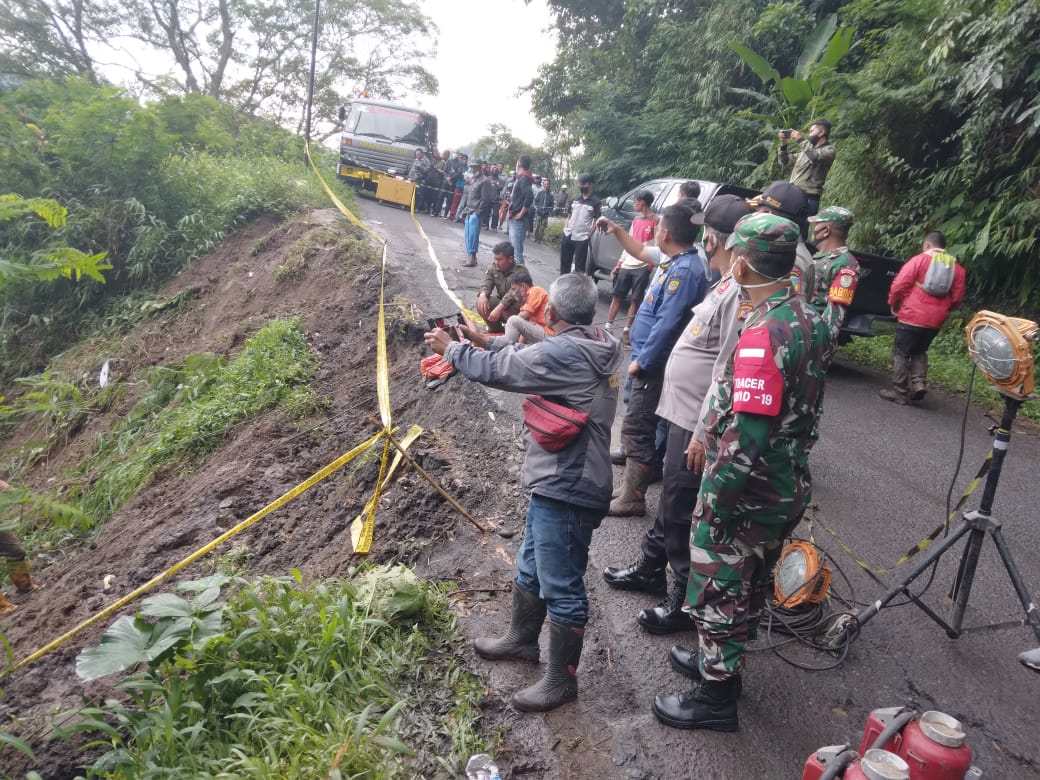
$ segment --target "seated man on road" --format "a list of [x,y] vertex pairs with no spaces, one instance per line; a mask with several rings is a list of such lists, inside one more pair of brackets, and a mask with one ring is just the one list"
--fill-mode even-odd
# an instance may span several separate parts
[[476,300],[476,310],[487,323],[490,332],[499,333],[503,332],[503,326],[510,316],[520,313],[520,305],[513,296],[511,276],[518,266],[515,262],[513,246],[509,241],[497,243],[493,248],[494,261],[487,271]]
[[425,334],[426,343],[472,381],[511,392],[531,393],[589,415],[587,422],[570,441],[545,449],[529,428],[524,432],[525,454],[521,477],[524,488],[530,492],[524,536],[517,554],[510,626],[502,637],[478,637],[473,646],[483,659],[540,662],[539,639],[547,613],[549,618],[548,660],[542,680],[512,696],[513,707],[526,712],[547,711],[578,698],[577,674],[590,606],[584,580],[593,531],[601,524],[610,499],[611,481],[609,446],[620,375],[624,360],[620,342],[593,324],[598,296],[595,283],[582,273],[558,277],[551,285],[544,319],[556,334],[535,345],[515,345],[501,338],[491,338],[488,350],[477,350],[468,342],[455,342],[441,329]]
[[509,317],[506,323],[505,338],[510,341],[531,344],[537,343],[552,335],[553,331],[547,325],[545,319],[545,311],[549,293],[542,288],[535,286],[529,271],[524,266],[517,266],[511,274],[511,289],[514,299],[521,304],[519,314]]

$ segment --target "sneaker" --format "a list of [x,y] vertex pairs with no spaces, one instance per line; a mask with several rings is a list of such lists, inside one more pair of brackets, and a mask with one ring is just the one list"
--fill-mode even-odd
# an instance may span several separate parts
[[630,330],[626,325],[622,332],[621,340],[624,345],[627,346],[630,344]]
[[612,323],[608,321],[603,326],[605,330],[609,332],[612,331]]

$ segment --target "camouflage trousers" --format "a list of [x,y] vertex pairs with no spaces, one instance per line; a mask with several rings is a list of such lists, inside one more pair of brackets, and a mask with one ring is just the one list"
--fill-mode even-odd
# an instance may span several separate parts
[[756,634],[757,622],[765,606],[772,571],[778,559],[784,541],[800,520],[800,516],[792,521],[789,515],[768,518],[771,522],[746,521],[731,527],[714,522],[709,509],[695,522],[691,532],[691,564],[687,590],[687,600],[698,630],[701,671],[703,679],[721,681],[739,674],[743,667],[746,643]]

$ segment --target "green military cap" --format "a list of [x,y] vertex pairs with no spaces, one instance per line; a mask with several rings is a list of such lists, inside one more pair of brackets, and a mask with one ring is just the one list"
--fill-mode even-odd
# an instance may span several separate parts
[[850,210],[839,206],[829,206],[820,210],[818,214],[808,218],[808,222],[822,222],[832,224],[845,231],[850,230],[853,224],[854,215]]
[[727,250],[737,246],[775,254],[795,254],[800,237],[800,231],[795,223],[783,217],[767,213],[752,213],[738,221],[726,244]]

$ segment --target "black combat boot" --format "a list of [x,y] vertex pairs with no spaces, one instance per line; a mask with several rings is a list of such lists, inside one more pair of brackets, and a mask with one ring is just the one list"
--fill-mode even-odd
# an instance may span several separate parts
[[674,581],[666,596],[656,607],[642,610],[638,613],[637,619],[639,624],[647,631],[652,634],[662,635],[685,631],[692,631],[697,628],[689,613],[682,610],[685,603],[685,585]]
[[643,554],[639,561],[626,567],[606,567],[603,572],[603,577],[609,586],[615,589],[640,591],[655,594],[665,592],[666,588],[665,568],[663,563],[659,564],[650,560]]
[[549,620],[549,657],[545,674],[539,682],[513,695],[512,704],[518,710],[525,712],[545,712],[576,699],[578,691],[576,672],[583,646],[584,628],[580,626]]
[[723,681],[706,680],[687,692],[676,695],[656,695],[652,704],[652,710],[656,718],[665,725],[673,728],[690,730],[701,729],[730,732],[738,730],[737,698],[740,679],[739,675]]
[[[700,668],[700,657],[698,651],[688,649],[678,645],[673,645],[669,652],[669,660],[673,669],[684,676],[697,681],[702,679]],[[736,691],[738,698],[742,693],[742,678],[738,675],[733,679],[737,679]]]
[[533,593],[514,582],[511,624],[505,636],[498,638],[477,638],[474,642],[475,651],[482,657],[489,660],[516,660],[534,663],[539,663],[539,649],[538,640],[546,615],[546,602]]

